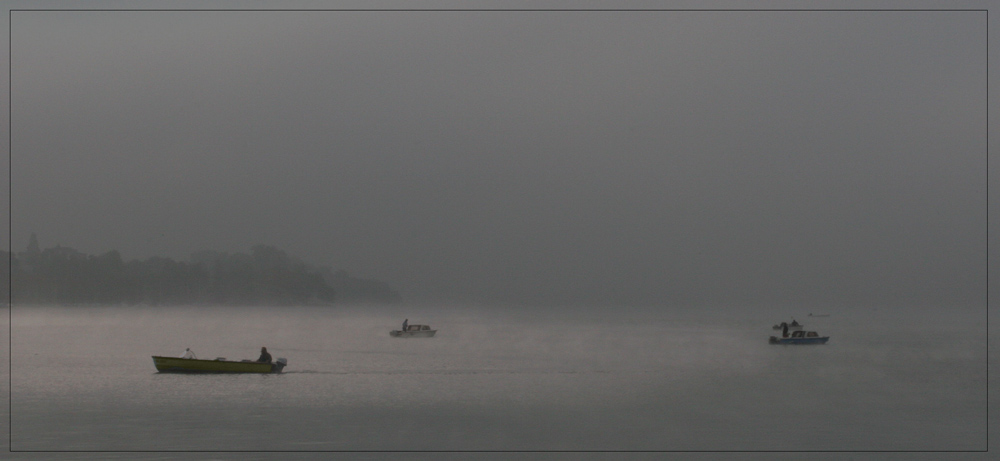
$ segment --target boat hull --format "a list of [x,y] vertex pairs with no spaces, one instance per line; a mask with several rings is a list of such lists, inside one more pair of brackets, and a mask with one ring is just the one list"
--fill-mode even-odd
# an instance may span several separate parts
[[817,337],[795,338],[779,338],[772,336],[769,339],[769,344],[776,345],[818,345],[825,344],[829,339],[829,337]]
[[433,337],[437,330],[430,330],[408,331],[392,330],[390,332],[390,336],[395,337]]
[[216,360],[185,359],[173,357],[152,356],[154,365],[159,372],[170,373],[280,373],[285,365],[281,363],[270,363]]

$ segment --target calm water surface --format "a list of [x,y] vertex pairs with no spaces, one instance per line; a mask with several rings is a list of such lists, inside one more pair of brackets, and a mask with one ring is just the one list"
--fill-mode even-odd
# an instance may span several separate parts
[[[725,450],[748,451],[985,450],[987,430],[987,338],[984,313],[907,312],[853,308],[815,319],[799,313],[796,319],[833,338],[826,346],[788,347],[767,345],[771,324],[791,318],[781,310],[764,318],[722,310],[705,313],[674,313],[643,309],[535,310],[397,306],[360,308],[13,308],[10,343],[11,373],[3,379],[10,392],[10,448],[14,451],[73,451],[82,458],[105,458],[111,455],[86,451],[140,451],[120,457],[187,458],[192,454],[172,451],[482,450]],[[255,359],[261,346],[290,363],[282,375],[184,375],[156,373],[150,355],[179,355],[188,346],[202,358]],[[439,328],[436,338],[396,340],[387,334],[405,318]],[[201,453],[212,459],[241,459],[247,454]],[[32,460],[40,454],[14,453]]]

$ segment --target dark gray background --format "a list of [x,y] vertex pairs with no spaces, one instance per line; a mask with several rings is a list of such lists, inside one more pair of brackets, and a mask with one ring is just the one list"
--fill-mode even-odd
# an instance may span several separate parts
[[606,304],[670,304],[678,307],[729,304],[940,306],[985,304],[987,275],[987,22],[983,11],[461,12],[163,12],[17,11],[11,15],[11,247],[21,252],[34,231],[45,248],[59,243],[91,254],[118,249],[126,259],[162,255],[184,260],[196,250],[246,251],[256,243],[275,245],[309,262],[388,282],[410,301],[453,301],[547,305]]

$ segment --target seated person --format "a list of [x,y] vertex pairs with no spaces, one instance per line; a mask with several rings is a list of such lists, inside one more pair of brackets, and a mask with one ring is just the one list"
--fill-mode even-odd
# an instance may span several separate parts
[[259,358],[258,357],[257,362],[267,363],[271,363],[272,359],[271,355],[267,352],[266,347],[262,347],[261,350],[261,354]]

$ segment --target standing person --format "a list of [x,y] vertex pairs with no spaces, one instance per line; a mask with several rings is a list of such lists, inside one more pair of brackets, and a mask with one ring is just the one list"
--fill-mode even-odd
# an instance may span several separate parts
[[180,358],[187,359],[196,359],[196,357],[194,353],[189,349],[191,348],[186,348],[185,352],[184,352]]
[[402,326],[402,331],[406,331],[407,329],[408,323],[408,319],[405,319]]
[[257,362],[270,363],[272,362],[272,358],[270,354],[267,352],[266,347],[262,347],[261,350],[261,354],[259,358],[258,357]]

